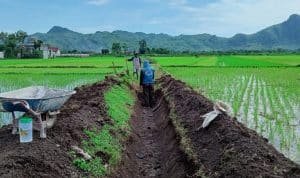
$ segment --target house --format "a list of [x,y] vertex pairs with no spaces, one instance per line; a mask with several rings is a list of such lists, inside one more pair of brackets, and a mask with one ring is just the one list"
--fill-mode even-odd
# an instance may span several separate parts
[[35,46],[35,43],[36,39],[31,37],[26,37],[28,38],[25,38],[24,42],[17,45],[17,46],[20,50],[20,53],[17,54],[18,58],[30,58],[34,57],[35,58],[39,57],[38,53],[36,51],[37,46]]
[[43,42],[42,41],[32,37],[28,37],[26,38],[25,38],[24,42],[18,45],[19,49],[20,47],[20,52],[18,55],[19,58],[41,58],[45,59],[54,58],[58,56],[60,56],[60,52],[59,48],[51,46],[52,45],[47,44],[43,44]]
[[0,59],[4,59],[4,52],[0,52]]
[[50,55],[52,58],[56,57],[61,55],[60,49],[56,47],[49,47]]
[[42,44],[41,49],[43,55],[43,59],[49,59],[50,56],[49,47],[48,45],[43,45]]
[[56,58],[54,57],[61,56],[61,53],[59,48],[50,46],[51,45],[45,44],[47,45],[43,45],[42,44],[41,49],[43,52],[43,59]]

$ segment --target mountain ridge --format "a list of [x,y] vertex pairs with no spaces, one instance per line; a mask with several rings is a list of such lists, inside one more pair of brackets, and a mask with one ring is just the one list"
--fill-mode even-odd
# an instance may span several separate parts
[[93,51],[98,52],[102,49],[110,49],[112,44],[113,43],[118,42],[122,44],[126,43],[130,50],[134,50],[138,49],[138,42],[144,38],[150,48],[164,48],[175,51],[211,51],[216,50],[220,51],[233,50],[265,50],[281,48],[291,50],[300,48],[300,15],[292,14],[286,21],[266,28],[252,34],[247,34],[239,33],[229,38],[208,34],[207,33],[192,35],[183,35],[173,36],[163,33],[154,34],[156,33],[131,32],[120,30],[116,30],[112,32],[102,31],[97,31],[94,33],[84,34],[76,32],[64,27],[56,26],[52,27],[47,33],[36,33],[30,36],[44,41],[44,42],[58,47],[64,50]]

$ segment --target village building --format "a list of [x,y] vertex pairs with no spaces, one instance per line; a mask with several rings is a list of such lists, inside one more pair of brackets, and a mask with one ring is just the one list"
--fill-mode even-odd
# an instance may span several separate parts
[[54,58],[58,56],[60,56],[60,52],[59,48],[51,46],[52,45],[47,44],[43,44],[43,42],[41,41],[39,41],[35,38],[29,37],[24,40],[24,43],[19,44],[18,46],[20,49],[20,53],[17,54],[18,58],[41,58],[45,59]]
[[[4,51],[1,51],[1,48],[0,51],[0,59],[3,59],[4,57]],[[0,39],[0,46],[3,46],[4,44],[3,40]],[[4,50],[4,49],[3,48],[3,50]]]
[[4,59],[4,52],[0,52],[0,59]]
[[56,47],[51,47],[49,48],[50,54],[50,56],[53,58],[61,55],[60,49]]
[[61,56],[61,53],[59,48],[50,46],[51,45],[45,44],[47,45],[42,45],[41,48],[42,54],[43,52],[43,59],[55,58],[56,57]]

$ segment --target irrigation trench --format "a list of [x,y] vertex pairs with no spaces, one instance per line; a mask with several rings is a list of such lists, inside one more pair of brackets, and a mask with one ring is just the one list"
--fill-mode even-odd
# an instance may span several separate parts
[[193,174],[193,167],[192,163],[188,161],[187,156],[181,150],[179,146],[180,145],[179,140],[174,127],[169,117],[170,111],[166,102],[162,96],[157,95],[157,99],[159,103],[156,108],[152,109],[150,108],[142,107],[141,100],[137,101],[131,121],[132,130],[133,132],[126,146],[126,150],[123,157],[122,163],[116,172],[112,177],[126,177],[130,178],[139,177],[158,177],[167,178],[186,177]]

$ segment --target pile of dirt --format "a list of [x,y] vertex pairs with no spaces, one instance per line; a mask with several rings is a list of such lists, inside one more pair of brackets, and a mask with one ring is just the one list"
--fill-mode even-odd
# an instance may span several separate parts
[[86,135],[83,133],[84,129],[96,128],[100,129],[103,125],[111,122],[106,112],[107,110],[104,100],[104,92],[110,88],[114,84],[120,83],[115,78],[108,77],[102,82],[76,88],[77,93],[70,98],[70,99],[63,107],[56,123],[52,129],[47,130],[47,139],[40,139],[38,131],[34,133],[34,140],[32,143],[24,144],[19,144],[19,135],[12,135],[10,125],[0,129],[0,146],[1,150],[0,159],[0,177],[81,177],[85,175],[85,173],[79,171],[72,165],[72,159],[69,154],[72,145],[80,146],[81,140],[86,138]]
[[200,94],[194,91],[184,83],[174,79],[170,76],[163,76],[158,82],[169,104],[171,111],[174,111],[176,121],[181,128],[185,130],[185,135],[181,135],[189,142],[188,146],[193,151],[188,153],[194,160],[195,164],[201,168],[198,174],[210,177],[300,177],[300,167],[287,158],[276,150],[273,146],[268,143],[268,140],[260,136],[254,131],[245,127],[235,119],[223,114],[218,116],[216,120],[211,123],[208,128],[197,130],[202,124],[203,120],[201,116],[213,110],[213,103]]
[[156,98],[160,101],[160,104],[154,109],[143,107],[141,103],[142,97],[138,97],[140,100],[136,102],[130,123],[132,128],[132,133],[125,145],[125,149],[123,154],[122,161],[115,172],[115,173],[109,177],[123,178],[148,177],[160,177],[164,178],[171,177],[177,178],[189,177],[194,175],[195,168],[192,160],[188,160],[186,155],[180,148],[180,140],[170,119],[169,115],[170,111],[166,101],[158,94]]

